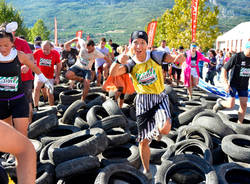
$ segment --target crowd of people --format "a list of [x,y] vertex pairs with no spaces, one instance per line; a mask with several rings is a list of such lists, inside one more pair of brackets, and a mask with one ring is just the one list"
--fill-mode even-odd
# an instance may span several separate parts
[[[75,81],[83,83],[81,100],[84,101],[88,93],[91,81],[97,86],[101,86],[103,90],[115,92],[115,99],[122,108],[125,94],[137,93],[136,100],[136,114],[137,120],[139,149],[145,175],[150,179],[152,175],[149,169],[150,150],[149,145],[152,139],[160,140],[163,134],[168,134],[171,128],[171,118],[168,97],[166,93],[164,84],[186,86],[188,99],[192,101],[192,89],[198,85],[200,77],[214,85],[214,80],[221,84],[224,82],[226,91],[231,96],[227,101],[219,99],[213,110],[215,111],[225,108],[232,108],[235,103],[235,94],[238,93],[240,101],[239,116],[239,123],[242,123],[246,112],[248,96],[248,88],[250,73],[250,40],[246,46],[244,52],[234,54],[220,50],[210,49],[207,54],[203,53],[201,48],[195,43],[191,43],[189,49],[181,46],[177,50],[168,48],[166,41],[162,40],[159,47],[148,48],[148,37],[145,31],[136,31],[131,34],[129,45],[120,46],[102,37],[97,45],[90,39],[86,41],[81,38],[74,38],[57,47],[47,40],[42,41],[40,36],[36,37],[34,45],[29,45],[25,40],[15,36],[17,24],[13,22],[1,25],[0,30],[0,121],[1,134],[7,141],[7,146],[2,138],[0,142],[0,151],[9,152],[16,156],[20,167],[17,171],[18,183],[34,183],[35,177],[35,154],[27,138],[27,130],[32,118],[32,113],[39,110],[38,104],[41,92],[50,105],[54,105],[53,87],[59,83],[60,72],[65,70],[65,76],[69,81],[69,89],[75,89]],[[27,155],[32,155],[25,169],[22,169],[24,163],[21,158],[25,160]],[[24,157],[18,153],[27,145]],[[7,139],[11,134],[20,141],[13,142],[13,138]],[[26,169],[30,169],[27,176]],[[74,42],[75,47],[71,47]],[[22,144],[18,143],[23,140]]]

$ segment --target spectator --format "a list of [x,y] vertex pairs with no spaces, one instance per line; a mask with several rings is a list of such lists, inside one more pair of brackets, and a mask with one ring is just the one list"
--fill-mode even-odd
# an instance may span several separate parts
[[205,81],[208,82],[210,81],[211,85],[214,85],[214,77],[216,74],[216,54],[215,50],[211,49],[209,51],[209,57],[210,63],[208,63],[208,71],[206,75]]

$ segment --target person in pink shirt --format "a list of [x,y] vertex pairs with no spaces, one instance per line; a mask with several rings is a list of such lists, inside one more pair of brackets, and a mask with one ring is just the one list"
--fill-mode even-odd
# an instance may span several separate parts
[[190,50],[186,52],[186,61],[184,71],[184,84],[186,87],[188,92],[189,98],[189,100],[192,100],[192,89],[198,85],[199,81],[199,68],[198,64],[200,60],[204,61],[209,63],[211,61],[205,57],[199,52],[195,49],[197,49],[197,47],[195,43],[192,43],[190,47]]

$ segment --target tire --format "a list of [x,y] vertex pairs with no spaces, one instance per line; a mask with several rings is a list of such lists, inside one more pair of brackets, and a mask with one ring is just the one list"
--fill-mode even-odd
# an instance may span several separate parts
[[127,130],[125,130],[121,128],[113,128],[106,130],[106,132],[108,140],[108,145],[110,146],[114,146],[121,145],[127,143],[130,139],[130,132]]
[[52,142],[49,143],[43,147],[40,153],[39,160],[41,164],[49,164],[47,163],[54,165],[54,163],[49,159],[48,152],[49,147],[54,143]]
[[50,114],[55,114],[57,113],[57,109],[56,106],[44,106],[46,107],[41,107],[40,106],[39,111],[33,113],[32,119],[32,123],[33,122],[45,116],[52,115]]
[[149,146],[150,148],[150,162],[156,164],[160,164],[161,162],[161,157],[167,150],[171,145],[174,145],[174,141],[169,138],[165,136],[164,135],[160,141],[152,140]]
[[165,84],[164,87],[165,85],[165,89],[167,96],[168,94],[169,100],[170,102],[174,104],[178,103],[177,102],[177,95],[174,89],[170,86]]
[[112,147],[107,149],[99,155],[98,156],[101,162],[102,166],[107,166],[111,164],[118,163],[128,164],[138,169],[140,168],[141,164],[139,154],[139,150],[137,146],[130,144],[126,144],[124,145],[120,145]]
[[55,114],[51,114],[49,115],[44,117],[37,120],[31,124],[29,125],[28,136],[29,138],[33,139],[38,137],[39,136],[48,132],[54,127],[58,125],[58,120],[56,115]]
[[74,124],[74,120],[77,112],[78,110],[86,105],[83,101],[79,100],[76,101],[69,106],[65,112],[62,118],[62,123],[67,124],[73,125]]
[[37,176],[39,176],[36,180],[36,184],[54,184],[55,180],[55,173],[54,166],[50,164],[43,164],[39,166],[37,170]]
[[217,98],[213,99],[207,99],[203,97],[200,99],[200,100],[202,104],[202,105],[206,107],[206,109],[213,109],[213,107],[216,103]]
[[226,162],[226,156],[222,150],[221,145],[221,139],[217,138],[218,137],[211,136],[213,143],[213,149],[211,151],[213,158],[213,165],[218,165],[222,164]]
[[30,139],[30,140],[32,143],[34,147],[37,154],[38,159],[43,146],[41,142],[37,140],[33,139]]
[[59,85],[55,85],[54,88],[54,99],[55,101],[59,100],[59,94],[64,91],[68,90],[68,86]]
[[109,115],[123,115],[125,116],[122,112],[121,110],[115,101],[111,99],[109,99],[105,101],[102,105]]
[[48,152],[50,160],[52,160],[55,165],[57,165],[62,162],[86,155],[96,155],[103,151],[107,148],[108,144],[108,142],[106,134],[102,129],[98,128],[94,128],[90,129],[81,131],[75,133],[64,137],[64,138],[57,141],[52,144],[49,149]]
[[106,98],[105,94],[104,94],[100,92],[91,92],[90,94],[89,92],[85,99],[86,104],[86,108],[89,109],[95,105],[101,105],[105,102]]
[[221,138],[222,138],[228,135],[233,134],[234,134],[233,130],[231,129],[223,123],[220,117],[215,113],[211,110],[210,110],[207,109],[202,112],[198,113],[194,118],[192,122],[192,125],[195,125],[200,126],[204,128],[209,132],[213,133],[217,135]]
[[100,166],[100,164],[98,158],[94,156],[85,156],[81,157],[66,161],[61,163],[57,165],[55,169],[57,179],[58,178],[64,178],[76,175],[79,175],[84,172],[89,170],[99,168]]
[[225,124],[229,127],[235,132],[238,134],[249,135],[250,135],[250,118],[245,117],[245,119],[244,119],[242,124],[238,123],[237,124],[238,116],[237,114],[233,114],[227,115],[221,112],[218,113],[218,114],[222,120],[224,124]]
[[200,107],[202,106],[202,103],[198,101],[183,101],[185,102],[180,103],[185,106],[185,107],[191,109],[189,108]]
[[202,142],[197,140],[191,139],[187,140],[186,140],[176,143],[175,145],[171,145],[163,155],[162,154],[161,161],[163,162],[167,160],[176,155],[185,154],[188,150],[188,153],[195,154],[201,157],[209,163],[211,164],[213,163],[213,159],[212,154],[209,148]]
[[111,115],[107,117],[102,119],[103,120],[97,121],[91,126],[90,127],[90,128],[95,127],[101,128],[106,131],[107,130],[108,130],[112,128],[121,127],[125,129],[126,128],[127,128],[126,118],[125,120],[124,116],[120,115]]
[[146,177],[143,174],[133,167],[129,165],[125,164],[111,164],[100,171],[100,172],[96,178],[95,183],[93,184],[101,184],[114,183],[115,180],[121,180],[125,182],[125,183],[136,184],[149,184],[149,182]]
[[109,116],[109,115],[103,107],[99,105],[94,105],[96,106],[91,107],[87,113],[86,117],[87,121],[87,122],[91,128],[94,125],[97,120],[100,120],[104,118]]
[[179,142],[183,140],[194,139],[199,140],[205,143],[205,144],[208,148],[213,149],[213,143],[211,138],[208,132],[203,128],[199,126],[186,126],[181,129],[179,128],[178,132],[178,136],[177,137],[176,142]]
[[178,117],[173,120],[177,127],[184,125],[186,125],[190,123],[191,121],[192,123],[192,121],[196,114],[197,114],[203,111],[203,108],[201,107],[193,107],[195,108],[191,108],[191,109],[184,112],[178,115]]
[[234,135],[229,135],[223,138],[222,141],[222,148],[223,152],[234,159],[236,159],[239,161],[243,162],[250,163],[250,136],[246,135],[236,134]]
[[250,179],[249,177],[250,173],[250,169],[247,169],[235,163],[227,163],[221,165],[216,168],[216,171],[218,178],[220,184],[238,183],[250,183]]
[[57,108],[57,112],[58,112],[63,115],[69,106],[69,105],[58,104],[56,108]]
[[136,110],[135,106],[131,106],[129,109],[129,118],[133,119],[132,120],[136,121]]
[[135,97],[136,97],[136,93],[132,93],[134,94],[125,94],[124,99],[124,103],[126,103],[130,105],[132,105]]
[[75,126],[81,129],[82,130],[88,129],[89,127],[88,123],[81,118],[81,117],[78,116],[75,118],[74,125]]
[[51,142],[54,141],[58,140],[62,138],[67,135],[69,135],[76,132],[80,131],[80,128],[70,125],[58,125],[58,126],[51,129],[50,131],[40,138],[40,142],[41,141],[43,145],[46,145]]
[[61,104],[66,105],[70,105],[76,101],[81,99],[82,93],[82,91],[80,90],[66,90],[68,91],[64,91],[59,94],[59,100]]
[[[170,177],[173,181],[173,179],[178,179],[178,183],[182,184],[187,183],[199,183],[203,181],[204,179],[206,184],[218,184],[218,181],[216,173],[212,167],[211,165],[201,158],[195,155],[177,155],[174,157],[170,158],[170,160],[167,160],[163,162],[157,171],[155,177],[155,184],[162,184],[169,183]],[[186,177],[174,177],[175,173],[183,173],[183,170]],[[197,178],[197,174],[189,176],[191,171],[195,171],[195,173],[199,172],[199,173],[202,177]]]

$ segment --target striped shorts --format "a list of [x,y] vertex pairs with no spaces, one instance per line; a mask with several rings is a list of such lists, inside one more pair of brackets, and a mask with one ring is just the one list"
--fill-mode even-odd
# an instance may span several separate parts
[[158,108],[155,112],[153,118],[150,118],[148,121],[144,122],[148,125],[144,125],[145,128],[140,128],[137,121],[138,129],[138,136],[137,141],[139,142],[145,139],[147,139],[151,141],[154,136],[158,136],[159,134],[159,128],[163,127],[167,120],[167,119],[171,117],[169,106],[169,101],[168,96],[164,90],[161,94],[137,94],[136,99],[136,114],[137,118],[138,116],[146,113],[156,105],[159,104]]

